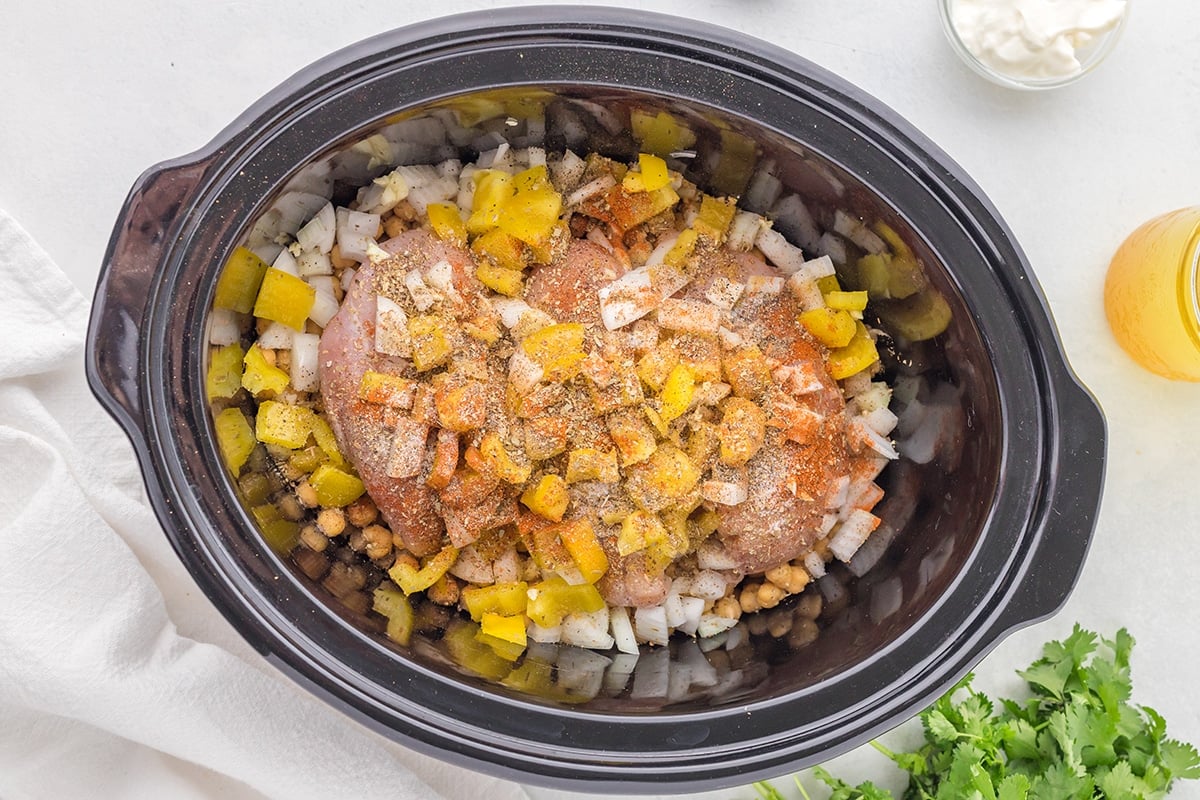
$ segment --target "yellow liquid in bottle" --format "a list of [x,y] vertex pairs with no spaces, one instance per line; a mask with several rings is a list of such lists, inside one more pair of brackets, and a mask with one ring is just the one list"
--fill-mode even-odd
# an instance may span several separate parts
[[1110,264],[1105,285],[1105,307],[1110,327],[1121,346],[1142,366],[1169,379],[1200,381],[1200,301],[1198,297],[1200,262],[1200,206],[1177,210],[1153,219],[1136,229],[1117,250]]

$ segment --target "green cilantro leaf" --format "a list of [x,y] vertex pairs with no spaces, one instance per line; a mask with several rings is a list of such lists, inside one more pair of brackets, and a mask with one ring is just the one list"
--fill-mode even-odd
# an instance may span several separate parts
[[[874,747],[910,776],[903,800],[1159,800],[1167,795],[1177,780],[1200,780],[1200,752],[1190,744],[1166,738],[1166,721],[1155,709],[1133,705],[1130,666],[1134,638],[1123,628],[1110,640],[1076,626],[1066,639],[1045,644],[1041,658],[1017,674],[1025,679],[1030,695],[1023,699],[1004,699],[997,702],[972,688],[970,673],[920,715],[925,741],[914,753],[895,753],[877,741]],[[868,782],[853,786],[818,767],[813,773],[833,791],[829,800],[894,800],[891,793]],[[755,784],[761,800],[783,800],[768,783]]]

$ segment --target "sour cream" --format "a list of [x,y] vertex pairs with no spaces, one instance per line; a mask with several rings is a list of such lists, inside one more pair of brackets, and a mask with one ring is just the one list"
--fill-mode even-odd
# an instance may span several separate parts
[[952,0],[950,12],[951,23],[966,48],[983,64],[996,72],[1017,80],[1037,80],[1067,78],[1082,71],[1078,53],[1097,37],[1116,27],[1127,11],[1127,0]]

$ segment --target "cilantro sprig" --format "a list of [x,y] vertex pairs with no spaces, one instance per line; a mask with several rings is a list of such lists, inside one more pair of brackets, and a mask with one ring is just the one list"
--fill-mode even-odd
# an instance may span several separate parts
[[[902,800],[1156,800],[1167,795],[1175,781],[1200,779],[1200,754],[1193,745],[1166,737],[1166,721],[1153,709],[1131,703],[1130,657],[1135,640],[1122,628],[1111,641],[1076,625],[1070,637],[1045,644],[1042,657],[1018,674],[1027,682],[1031,695],[1024,701],[1004,699],[997,703],[973,688],[971,674],[920,715],[926,742],[915,752],[894,752],[876,741],[872,745],[910,775]],[[813,774],[833,790],[829,800],[895,800],[891,792],[866,782],[853,786],[818,767]],[[754,786],[763,800],[784,800],[776,787],[762,781]],[[801,795],[809,796],[797,779]]]

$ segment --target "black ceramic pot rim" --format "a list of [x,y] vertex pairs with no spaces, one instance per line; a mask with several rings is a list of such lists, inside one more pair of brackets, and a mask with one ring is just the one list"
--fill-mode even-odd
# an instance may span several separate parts
[[[1051,614],[1066,600],[1086,553],[1102,483],[1104,434],[1100,411],[1068,369],[1046,306],[1019,248],[983,193],[945,154],[882,104],[794,54],[718,27],[655,14],[604,8],[528,7],[447,17],[379,35],[320,60],[268,94],[200,152],[151,169],[135,184],[106,256],[89,332],[88,375],[93,390],[134,441],[154,506],[176,550],[205,593],[248,641],[298,682],[371,727],[418,749],[505,777],[591,791],[713,789],[805,766],[847,751],[912,715],[979,661],[1008,631]],[[590,713],[551,707],[492,692],[402,660],[325,609],[258,543],[228,533],[252,529],[227,484],[215,502],[203,489],[220,471],[204,399],[201,344],[218,268],[254,219],[297,168],[337,143],[347,144],[398,111],[435,99],[505,85],[625,87],[718,108],[789,136],[868,181],[955,271],[952,275],[991,351],[1004,419],[1003,480],[974,553],[937,605],[870,663],[803,690],[743,706],[647,716]]]

